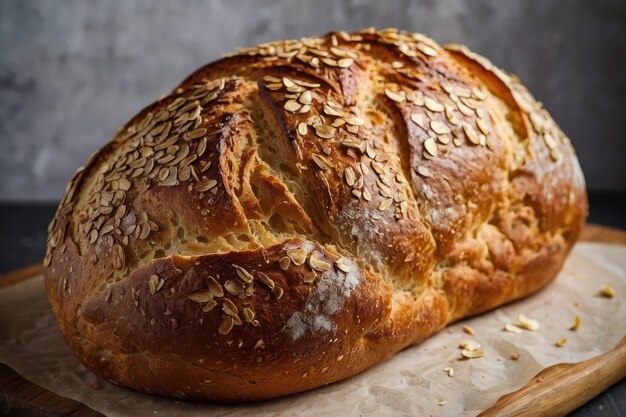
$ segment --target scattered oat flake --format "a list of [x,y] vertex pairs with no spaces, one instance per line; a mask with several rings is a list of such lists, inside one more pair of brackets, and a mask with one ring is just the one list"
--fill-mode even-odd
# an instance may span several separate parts
[[432,177],[432,173],[431,172],[426,166],[420,165],[416,169],[419,174],[427,178]]
[[212,300],[213,298],[213,294],[207,289],[202,289],[189,294],[188,294],[187,298],[192,301],[199,303],[206,303]]
[[463,332],[470,335],[475,335],[475,331],[472,327],[468,326],[463,326]]
[[218,333],[222,335],[226,335],[227,334],[232,330],[234,322],[233,323],[233,319],[231,316],[228,316],[224,317],[218,329]]
[[615,292],[613,288],[603,283],[600,289],[600,295],[607,298],[613,298],[615,294]]
[[315,131],[318,136],[324,139],[332,139],[334,136],[336,132],[336,128],[331,126],[327,125],[320,124],[320,125],[315,126]]
[[518,315],[518,321],[517,325],[522,328],[528,330],[533,331],[537,330],[541,327],[540,326],[539,322],[533,319],[527,317],[523,314],[519,314],[521,315]]
[[574,322],[573,323],[569,330],[576,331],[577,331],[581,324],[581,320],[580,316],[575,316]]
[[448,403],[445,400],[443,401],[438,401],[437,404],[439,406],[444,406]]
[[283,296],[284,292],[284,291],[281,287],[275,286],[274,287],[272,291],[276,298],[279,299]]
[[289,257],[285,256],[279,259],[279,265],[282,270],[286,270],[288,269],[291,262],[291,260]]
[[387,89],[385,89],[385,95],[392,100],[399,103],[405,101],[405,96],[403,92],[397,92]]
[[151,295],[155,295],[159,279],[157,275],[151,275],[149,279],[149,291]]
[[459,346],[459,348],[470,351],[474,351],[479,349],[481,345],[477,342],[472,340],[465,340],[464,342],[463,340]]
[[522,333],[522,329],[519,327],[513,324],[507,324],[504,326],[504,330],[505,330],[512,333],[518,334]]
[[464,349],[461,353],[463,357],[468,358],[468,359],[477,358],[485,356],[485,351],[481,349],[473,350]]
[[287,255],[295,265],[303,265],[306,260],[308,253],[305,249],[299,248],[297,249],[287,250],[286,253]]
[[447,373],[449,377],[453,377],[454,375],[454,369],[451,367],[445,367],[447,368],[443,368],[443,371]]
[[330,269],[332,265],[324,261],[319,258],[319,252],[315,251],[313,252],[312,252],[309,258],[309,264],[312,269],[317,271],[324,272]]
[[339,269],[344,272],[350,272],[351,268],[350,269],[350,265],[348,262],[345,258],[339,258],[339,259],[335,261],[335,266]]
[[287,101],[286,101],[283,107],[284,107],[284,109],[290,112],[295,112],[299,110],[302,106],[302,104],[301,104],[296,101],[292,99],[291,99]]
[[565,346],[567,342],[567,338],[563,337],[564,338],[561,338],[557,341],[556,341],[555,345],[560,348],[561,347]]

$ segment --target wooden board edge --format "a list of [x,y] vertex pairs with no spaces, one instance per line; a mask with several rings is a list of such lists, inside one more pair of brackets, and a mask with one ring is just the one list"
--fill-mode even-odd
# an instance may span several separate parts
[[606,353],[596,356],[586,361],[571,364],[559,363],[544,369],[531,379],[526,385],[515,391],[501,396],[492,407],[479,414],[479,417],[518,417],[563,416],[586,403],[622,379],[626,377],[626,334],[615,347]]
[[80,402],[57,394],[27,380],[12,368],[4,363],[0,363],[0,416],[34,416],[57,417],[105,417],[99,413]]
[[37,276],[42,273],[43,269],[43,263],[38,263],[29,266],[0,275],[0,289],[8,287],[16,284],[23,281]]
[[579,241],[584,242],[604,243],[626,245],[626,231],[610,227],[591,223],[587,223],[583,229]]

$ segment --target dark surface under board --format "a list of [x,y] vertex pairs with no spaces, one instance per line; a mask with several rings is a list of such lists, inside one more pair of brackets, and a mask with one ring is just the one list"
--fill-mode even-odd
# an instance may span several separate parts
[[[26,204],[6,204],[0,204],[0,274],[40,262],[44,254],[46,239],[46,229],[56,209],[56,205]],[[626,195],[616,194],[590,194],[590,213],[587,221],[626,230],[626,211],[623,204],[626,200]],[[577,417],[599,416],[614,417],[626,417],[626,380],[623,380],[569,415]]]

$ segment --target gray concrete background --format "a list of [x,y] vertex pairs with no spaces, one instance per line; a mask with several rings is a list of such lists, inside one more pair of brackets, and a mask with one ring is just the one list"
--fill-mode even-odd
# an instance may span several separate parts
[[365,0],[333,1],[259,0],[173,1],[127,0],[1,0],[0,5],[0,201],[57,201],[68,178],[93,150],[107,142],[117,128],[162,92],[167,92],[195,68],[235,48],[272,40],[322,34],[333,29],[355,30],[364,27],[394,27],[427,33],[440,42],[460,42],[489,57],[497,64],[520,75],[525,84],[542,100],[577,148],[590,189],[598,191],[626,190],[626,0],[510,0],[450,0],[400,1]]

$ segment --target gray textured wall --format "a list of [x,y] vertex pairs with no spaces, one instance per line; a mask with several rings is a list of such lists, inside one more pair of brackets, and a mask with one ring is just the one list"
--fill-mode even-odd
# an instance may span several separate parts
[[272,40],[322,34],[333,29],[351,30],[369,26],[394,27],[427,33],[440,42],[461,42],[491,58],[497,64],[520,75],[531,90],[543,102],[576,145],[590,189],[599,190],[626,190],[626,0],[577,1],[553,0],[474,0],[382,1],[376,0],[324,1],[268,0],[256,1],[234,0],[201,1],[83,0],[1,0],[0,5],[0,200],[58,200],[67,180],[88,155],[110,138],[118,126],[161,93],[168,91],[193,69],[235,48]]

